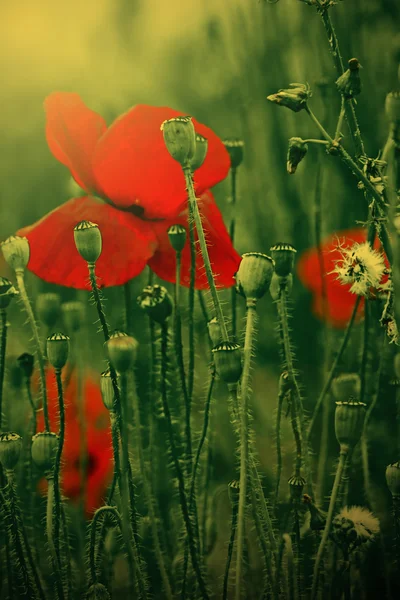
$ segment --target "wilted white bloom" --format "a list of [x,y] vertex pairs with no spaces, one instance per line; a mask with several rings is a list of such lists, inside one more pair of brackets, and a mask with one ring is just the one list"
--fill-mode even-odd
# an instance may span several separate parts
[[356,243],[350,248],[339,247],[342,255],[341,259],[337,261],[334,270],[330,273],[336,273],[339,281],[344,284],[352,284],[350,290],[354,294],[365,296],[368,295],[369,289],[379,287],[383,275],[385,271],[384,257],[381,253],[371,248],[370,243],[366,242],[361,244]]
[[333,521],[332,533],[335,540],[340,545],[346,546],[350,550],[368,542],[372,541],[379,532],[380,528],[379,520],[366,508],[358,506],[344,507],[336,516]]

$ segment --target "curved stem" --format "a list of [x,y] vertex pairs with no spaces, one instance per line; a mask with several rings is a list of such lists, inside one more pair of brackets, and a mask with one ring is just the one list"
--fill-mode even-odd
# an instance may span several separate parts
[[[122,526],[121,519],[116,507],[110,506],[103,506],[97,509],[92,519],[90,527],[90,537],[89,560],[90,576],[91,580],[89,585],[97,583],[98,579],[96,568],[97,561],[96,560],[96,549],[100,544],[96,543],[96,537],[98,522],[108,514],[114,519],[116,524],[122,533]],[[104,519],[103,524],[104,526]]]
[[0,309],[0,327],[1,331],[0,344],[0,431],[2,431],[2,426],[3,408],[2,404],[3,392],[4,377],[5,367],[5,360],[7,337],[7,316],[6,309]]

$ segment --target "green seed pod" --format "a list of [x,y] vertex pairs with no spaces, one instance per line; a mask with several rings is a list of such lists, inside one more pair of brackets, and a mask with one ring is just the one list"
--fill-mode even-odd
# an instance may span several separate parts
[[274,301],[278,300],[281,294],[281,291],[284,290],[288,295],[291,293],[293,284],[293,275],[289,274],[287,277],[283,277],[279,276],[275,271],[272,276],[270,285],[269,290],[271,297]]
[[239,381],[242,373],[242,355],[240,346],[238,344],[229,342],[223,342],[219,344],[212,350],[214,358],[217,373],[224,382],[228,384],[234,384]]
[[303,489],[306,484],[306,480],[302,477],[298,477],[294,475],[289,478],[288,482],[290,491],[290,495],[293,501],[294,500],[300,501],[303,493]]
[[177,117],[164,121],[161,126],[166,147],[171,156],[183,167],[187,167],[190,166],[190,161],[195,157],[196,139],[196,135],[191,116],[183,116],[181,117]]
[[294,261],[295,255],[297,251],[291,244],[285,243],[278,243],[270,248],[271,257],[274,262],[274,271],[278,276],[282,277],[286,277],[292,274],[293,269],[294,265]]
[[1,243],[1,247],[5,261],[15,271],[23,271],[29,262],[30,250],[28,239],[25,237],[15,236],[11,236]]
[[357,58],[353,58],[348,61],[349,68],[336,80],[336,85],[339,91],[346,100],[350,100],[361,93],[361,81],[359,71],[361,66]]
[[186,240],[187,235],[185,227],[179,224],[175,225],[171,225],[168,230],[168,235],[170,243],[175,252],[181,252],[185,246]]
[[111,600],[111,597],[107,589],[103,584],[99,583],[95,583],[90,586],[87,592],[86,596],[86,600]]
[[9,470],[13,470],[17,464],[19,460],[22,448],[22,440],[21,436],[16,433],[12,432],[7,432],[5,433],[0,433],[0,461],[6,471]]
[[69,337],[59,332],[53,334],[47,338],[47,356],[50,363],[56,370],[61,370],[65,365],[68,359],[69,351]]
[[12,282],[7,279],[3,277],[0,277],[0,310],[7,309],[12,299],[19,294],[18,290],[13,286]]
[[361,437],[364,421],[366,403],[350,400],[348,401],[344,401],[336,402],[335,419],[335,432],[337,440],[340,446],[341,451],[347,452],[355,447]]
[[42,293],[38,295],[36,303],[36,310],[38,317],[43,324],[50,329],[54,327],[58,320],[61,314],[61,299],[59,294],[53,293]]
[[359,375],[356,373],[346,373],[338,376],[333,379],[331,388],[334,397],[337,401],[341,402],[345,402],[351,399],[355,399],[359,398],[361,387],[361,381]]
[[400,461],[389,465],[386,469],[386,482],[389,489],[393,497],[393,498],[400,499]]
[[236,505],[237,504],[239,500],[240,486],[240,482],[237,480],[232,480],[228,485],[228,492],[230,500],[232,505]]
[[152,319],[161,324],[163,324],[169,317],[172,313],[173,307],[172,301],[166,288],[157,284],[155,285],[145,287],[142,293],[138,296],[137,301],[140,308],[146,312]]
[[257,300],[263,297],[267,290],[270,284],[273,271],[273,263],[272,258],[264,254],[256,252],[242,254],[242,259],[235,277],[237,283],[236,290],[248,300]]
[[76,247],[79,253],[86,262],[93,265],[98,259],[102,251],[102,238],[100,230],[97,224],[89,221],[80,221],[74,228],[74,238]]
[[191,168],[192,172],[194,172],[203,165],[205,159],[207,154],[208,148],[208,140],[200,134],[196,134],[195,139],[196,140],[195,151],[193,158],[191,160]]
[[114,411],[114,404],[115,398],[114,389],[111,377],[111,373],[110,369],[108,369],[101,373],[100,384],[101,391],[103,403],[108,411]]
[[400,91],[395,91],[387,94],[385,102],[385,109],[386,115],[391,124],[400,124]]
[[42,472],[46,474],[50,472],[53,469],[59,441],[59,437],[56,433],[46,431],[35,434],[32,438],[31,454],[33,461],[40,470]]
[[75,333],[80,330],[83,326],[85,322],[85,306],[82,302],[78,301],[72,301],[63,303],[61,307],[63,315],[63,320],[67,330],[70,334]]
[[220,344],[222,340],[222,335],[221,328],[219,324],[218,319],[214,317],[207,323],[208,331],[211,341],[213,348]]
[[125,373],[132,367],[136,358],[139,343],[132,337],[122,332],[118,331],[112,334],[107,342],[107,349],[110,362],[114,368],[119,373]]
[[289,143],[287,155],[287,172],[290,174],[294,174],[296,171],[299,164],[303,159],[306,155],[308,151],[308,144],[300,138],[296,137],[289,138]]
[[31,377],[33,373],[34,365],[34,356],[31,354],[27,353],[23,353],[17,358],[17,362],[20,369],[23,373],[26,379],[29,380]]
[[297,83],[291,83],[288,89],[281,89],[276,93],[268,96],[267,99],[277,105],[286,107],[295,112],[299,112],[301,110],[306,108],[308,99],[312,95],[308,85]]
[[223,143],[228,152],[230,156],[231,166],[232,170],[238,168],[241,164],[243,160],[244,152],[244,141],[240,139],[236,138],[228,138],[224,140],[223,139]]

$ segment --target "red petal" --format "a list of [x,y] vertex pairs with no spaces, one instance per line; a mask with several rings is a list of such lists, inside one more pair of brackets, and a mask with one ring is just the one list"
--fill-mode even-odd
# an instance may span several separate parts
[[[198,200],[211,263],[217,287],[230,287],[235,284],[234,275],[237,271],[240,261],[240,257],[233,247],[220,212],[210,191],[205,191]],[[170,282],[175,282],[175,273],[176,263],[175,252],[171,247],[168,239],[167,230],[173,224],[183,224],[188,232],[187,210],[179,218],[153,225],[157,233],[159,243],[158,250],[150,260],[149,265],[160,278]],[[189,233],[188,233],[185,247],[182,253],[182,261],[181,284],[188,287],[190,283],[190,252]],[[196,289],[208,289],[208,283],[200,250],[197,244],[196,267]]]
[[[187,197],[184,178],[181,166],[168,154],[160,127],[163,121],[184,114],[169,108],[138,105],[117,119],[104,135],[96,148],[93,165],[96,178],[102,190],[102,195],[109,198],[119,206],[140,205],[144,210],[147,218],[168,218],[178,214]],[[208,154],[201,168],[196,171],[195,179],[196,189],[199,193],[214,185],[226,177],[230,167],[229,155],[221,141],[211,129],[193,120],[197,132],[208,139]]]
[[81,257],[75,247],[73,230],[75,225],[82,220],[90,220],[98,224],[102,234],[103,248],[101,255],[96,264],[96,272],[99,279],[99,287],[121,285],[137,275],[143,270],[156,248],[156,238],[150,224],[130,214],[112,207],[93,197],[83,197],[70,200],[31,226],[21,229],[17,234],[28,237],[31,253],[28,268],[45,281],[79,289],[89,289],[87,264]]
[[98,141],[107,128],[105,121],[102,117],[87,107],[76,93],[55,92],[45,99],[45,108],[47,117],[46,126],[46,136],[49,147],[56,159],[69,168],[71,173],[79,185],[88,192],[97,190],[92,167],[92,157]]

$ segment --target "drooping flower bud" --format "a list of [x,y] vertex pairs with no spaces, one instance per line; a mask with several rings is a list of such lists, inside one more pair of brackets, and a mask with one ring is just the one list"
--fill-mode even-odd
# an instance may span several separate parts
[[67,330],[70,333],[75,333],[81,329],[85,322],[85,306],[82,302],[78,301],[71,301],[69,302],[63,303],[61,307],[63,315],[63,320]]
[[12,282],[5,278],[0,277],[0,310],[7,309],[12,299],[19,293],[17,289],[13,286]]
[[273,271],[273,263],[272,258],[263,253],[253,252],[242,254],[242,259],[238,271],[235,276],[237,284],[236,290],[248,300],[257,300],[263,297],[268,289],[271,279]]
[[213,348],[220,344],[222,340],[222,334],[220,325],[217,318],[213,317],[207,324],[209,334]]
[[272,276],[270,285],[269,290],[271,297],[274,301],[278,300],[280,296],[283,290],[288,296],[290,294],[292,289],[293,283],[293,276],[294,275],[290,274],[286,277],[281,277],[274,271]]
[[15,236],[11,236],[1,243],[1,247],[5,261],[15,271],[23,271],[29,262],[30,250],[28,239],[25,237]]
[[59,441],[59,437],[56,433],[46,431],[35,434],[32,438],[31,454],[34,462],[39,469],[44,473],[48,473],[53,469],[57,450]]
[[50,363],[56,370],[61,370],[65,365],[68,359],[69,351],[69,337],[59,332],[53,334],[47,338],[47,344],[46,348],[47,352],[47,356]]
[[61,299],[59,294],[53,293],[42,293],[38,295],[36,303],[36,310],[38,317],[43,324],[50,329],[54,327],[58,320],[60,316],[61,312]]
[[195,154],[196,140],[196,135],[191,116],[180,116],[164,121],[161,125],[161,130],[162,130],[166,147],[171,156],[183,167],[188,167]]
[[308,99],[312,96],[309,86],[299,83],[291,83],[288,89],[280,89],[277,93],[269,95],[266,99],[281,106],[286,107],[295,112],[298,112],[303,109],[306,108]]
[[400,124],[400,91],[394,91],[387,94],[385,102],[385,109],[386,115],[391,124]]
[[132,336],[128,336],[127,334],[120,331],[117,331],[112,334],[107,342],[107,349],[110,362],[114,368],[119,373],[125,373],[132,367],[136,358],[138,343]]
[[303,489],[306,484],[306,480],[300,476],[293,475],[289,478],[288,482],[290,491],[290,495],[293,501],[294,500],[300,501],[303,493]]
[[231,164],[231,168],[234,169],[238,168],[241,164],[243,160],[244,152],[244,141],[240,139],[236,138],[228,138],[224,140],[223,139],[223,143],[228,152],[230,156]]
[[152,319],[161,324],[165,322],[168,317],[172,314],[173,306],[170,296],[166,288],[157,284],[156,285],[148,286],[144,288],[142,293],[138,296],[137,301],[140,308],[146,312]]
[[320,531],[325,528],[326,520],[326,514],[322,511],[313,503],[312,499],[308,494],[304,494],[303,498],[303,502],[309,510],[310,514],[310,529],[314,531]]
[[364,421],[366,403],[350,400],[348,401],[344,401],[336,402],[335,419],[335,432],[337,440],[340,446],[341,451],[347,452],[355,447],[361,437]]
[[356,373],[344,373],[346,374],[341,374],[333,379],[331,388],[335,400],[342,402],[345,402],[351,399],[355,399],[359,398],[361,387],[361,381],[359,375]]
[[308,144],[299,137],[293,137],[289,139],[289,143],[287,155],[287,172],[290,174],[294,174],[296,171],[299,164],[303,159],[306,155],[308,151]]
[[274,262],[274,271],[278,276],[282,277],[286,277],[292,273],[294,265],[294,261],[295,255],[297,251],[291,244],[285,243],[278,243],[270,247],[271,257]]
[[337,79],[336,84],[339,91],[346,100],[350,100],[361,93],[361,81],[359,73],[361,66],[357,58],[353,58],[348,61],[349,68]]
[[394,463],[389,465],[386,469],[386,482],[390,492],[392,494],[393,498],[400,499],[400,461]]
[[240,490],[240,482],[237,480],[232,480],[228,485],[228,492],[230,500],[232,505],[236,505],[238,503]]
[[74,238],[76,247],[79,253],[86,262],[93,265],[98,259],[102,251],[102,237],[98,225],[90,221],[85,220],[78,223],[74,228]]
[[86,596],[86,600],[111,600],[111,597],[107,589],[102,583],[96,583],[91,585],[88,589]]
[[107,370],[101,373],[100,384],[101,391],[103,403],[106,409],[111,412],[114,411],[115,394],[111,376],[111,372],[109,368]]
[[240,379],[242,371],[242,360],[241,349],[238,344],[229,342],[222,342],[212,349],[216,370],[220,378],[227,384],[236,384]]
[[8,432],[4,433],[0,433],[0,461],[6,471],[14,469],[18,462],[21,454],[22,446],[22,440],[21,436],[16,433],[12,432]]
[[17,358],[17,362],[26,379],[29,380],[31,377],[33,373],[34,365],[34,356],[31,354],[27,353],[23,353]]
[[168,235],[170,243],[175,252],[181,252],[185,246],[186,240],[187,235],[185,227],[179,224],[177,224],[169,227],[168,231]]
[[196,171],[196,170],[202,166],[206,157],[208,149],[208,140],[200,134],[196,134],[195,139],[196,142],[195,147],[195,152],[193,157],[190,163],[192,172]]

